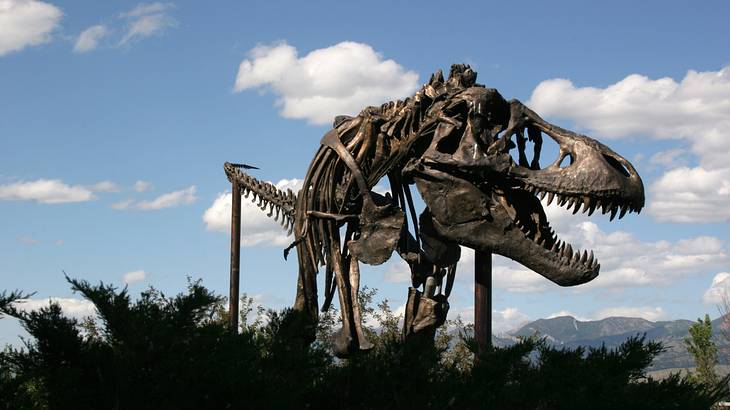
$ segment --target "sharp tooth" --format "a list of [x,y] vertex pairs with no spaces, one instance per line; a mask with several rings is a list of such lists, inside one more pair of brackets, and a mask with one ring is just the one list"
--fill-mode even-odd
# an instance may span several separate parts
[[626,205],[625,205],[621,207],[621,211],[619,217],[619,219],[623,218],[626,213],[629,209],[630,208]]
[[602,213],[605,214],[611,209],[611,208],[608,202],[603,202],[605,203],[601,204],[602,209]]
[[610,221],[612,221],[615,217],[618,211],[618,207],[613,207],[611,210]]
[[571,257],[573,253],[572,245],[568,244],[567,247],[566,252],[569,257]]
[[538,194],[541,200],[545,198],[546,194],[546,192],[544,191],[540,191],[542,192],[538,192],[540,193]]
[[585,266],[585,263],[587,260],[588,255],[586,250],[584,250],[582,255],[580,259],[581,264],[584,264]]
[[591,206],[590,198],[588,196],[584,196],[583,199],[583,213],[585,213]]
[[572,213],[573,213],[574,216],[580,209],[581,207],[581,202],[576,200],[575,202],[575,206]]
[[555,196],[553,192],[549,192],[548,196],[547,205],[549,206],[552,202]]
[[575,254],[573,258],[573,259],[575,262],[579,262],[581,255],[580,250],[577,250]]
[[552,247],[551,250],[552,252],[556,252],[558,248],[558,242],[555,242]]
[[558,205],[562,207],[565,203],[567,199],[567,198],[563,196],[559,196]]
[[597,271],[601,270],[600,269],[600,266],[602,265],[599,264],[598,263],[594,269]]
[[594,212],[596,208],[596,204],[595,203],[591,203],[593,204],[590,204],[590,208],[589,211],[588,216],[591,216]]
[[594,262],[594,254],[592,249],[591,251],[588,260],[587,265],[591,267]]

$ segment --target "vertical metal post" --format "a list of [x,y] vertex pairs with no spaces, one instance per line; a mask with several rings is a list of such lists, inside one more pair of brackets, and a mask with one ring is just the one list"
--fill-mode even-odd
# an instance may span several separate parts
[[241,224],[241,192],[239,184],[234,180],[232,183],[232,202],[231,225],[231,249],[230,272],[229,312],[230,314],[230,329],[234,332],[238,332],[239,316],[239,290],[240,268],[240,256]]
[[475,338],[480,351],[484,351],[491,346],[492,324],[492,253],[475,250],[475,257],[474,273],[475,281],[474,318],[474,326]]

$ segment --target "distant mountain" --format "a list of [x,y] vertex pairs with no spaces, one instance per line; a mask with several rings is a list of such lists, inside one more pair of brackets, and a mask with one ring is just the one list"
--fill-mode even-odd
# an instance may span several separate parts
[[[670,368],[684,368],[694,366],[694,362],[683,343],[684,338],[689,336],[688,329],[694,322],[689,320],[660,321],[654,322],[639,318],[621,317],[611,317],[595,321],[581,321],[569,316],[563,316],[547,319],[540,319],[527,324],[508,335],[515,340],[519,337],[526,337],[536,334],[555,346],[573,348],[579,346],[599,347],[604,344],[609,348],[617,347],[629,337],[639,334],[646,334],[647,340],[656,340],[662,342],[667,350],[656,358],[650,369],[655,370]],[[715,342],[718,346],[718,357],[721,364],[729,364],[730,343],[722,334],[721,330],[722,317],[712,322]],[[503,337],[496,345],[501,345],[506,342]]]

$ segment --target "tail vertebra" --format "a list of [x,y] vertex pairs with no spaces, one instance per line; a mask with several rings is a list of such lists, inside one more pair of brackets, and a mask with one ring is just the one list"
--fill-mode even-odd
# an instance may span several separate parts
[[285,192],[279,189],[275,186],[267,182],[262,182],[240,170],[243,166],[240,164],[234,164],[226,162],[224,166],[225,173],[231,183],[237,182],[241,188],[241,192],[244,197],[248,198],[250,194],[253,194],[252,203],[258,201],[257,205],[264,212],[268,207],[268,212],[267,216],[271,217],[280,222],[283,228],[288,229],[288,234],[291,235],[294,225],[294,217],[296,198],[296,194],[289,188]]

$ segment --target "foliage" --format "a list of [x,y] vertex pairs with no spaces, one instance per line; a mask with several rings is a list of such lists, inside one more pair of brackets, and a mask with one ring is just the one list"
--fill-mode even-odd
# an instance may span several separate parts
[[711,386],[717,383],[718,378],[715,372],[715,367],[717,360],[717,348],[715,344],[712,340],[712,325],[709,317],[706,313],[704,320],[698,318],[697,322],[689,327],[690,337],[684,339],[684,341],[687,348],[694,358],[696,366],[696,369],[693,375],[699,382]]
[[469,330],[459,319],[437,333],[435,343],[403,342],[399,336],[400,319],[384,301],[373,309],[374,290],[362,289],[363,315],[371,326],[366,330],[375,347],[369,352],[342,361],[331,358],[329,340],[337,321],[334,307],[321,315],[317,341],[310,346],[296,341],[303,317],[291,310],[265,312],[246,296],[242,300],[241,326],[238,332],[229,331],[224,299],[208,291],[198,282],[190,282],[187,292],[170,298],[151,288],[133,302],[126,290],[70,279],[71,286],[96,306],[98,317],[80,321],[65,317],[56,303],[33,312],[21,311],[6,295],[0,312],[17,318],[32,337],[22,349],[7,349],[0,354],[0,408],[24,409],[93,408],[101,409],[296,408],[368,409],[373,408],[475,408],[520,409],[707,408],[728,393],[727,380],[706,386],[678,375],[659,381],[644,377],[646,368],[663,347],[638,336],[628,340],[618,349],[556,349],[535,338],[522,340],[510,347],[487,349],[474,364],[474,343]]

